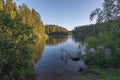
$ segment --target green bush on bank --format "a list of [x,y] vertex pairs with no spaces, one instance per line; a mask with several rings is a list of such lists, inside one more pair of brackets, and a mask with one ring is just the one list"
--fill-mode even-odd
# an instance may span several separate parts
[[[86,38],[87,45],[88,43],[87,50],[88,54],[85,55],[86,61],[90,63],[89,64],[93,65],[97,65],[103,67],[107,67],[109,66],[119,68],[120,66],[120,28],[116,29],[115,29],[111,31],[107,32],[102,32],[96,37],[90,37]],[[94,50],[94,52],[91,52],[90,49],[93,48]],[[108,51],[109,49],[109,53]]]

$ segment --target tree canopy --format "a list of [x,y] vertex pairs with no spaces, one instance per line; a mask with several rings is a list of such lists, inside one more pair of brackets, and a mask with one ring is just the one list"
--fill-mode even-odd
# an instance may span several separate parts
[[67,35],[68,34],[68,30],[67,29],[57,25],[45,25],[45,33],[49,35]]
[[103,7],[103,9],[97,8],[94,10],[92,12],[90,16],[90,20],[93,20],[94,16],[98,16],[97,17],[96,21],[100,23],[103,22],[107,21],[112,20],[118,19],[120,16],[120,0],[104,0]]
[[45,35],[45,31],[44,23],[43,25],[41,18],[40,20],[40,16],[37,11],[33,10],[35,9],[30,10],[27,6],[28,5],[23,4],[22,6],[18,7],[17,7],[16,3],[11,0],[6,0],[4,3],[4,0],[0,0],[0,80],[26,80],[28,76],[32,74],[33,66],[32,62],[33,52],[31,48],[31,45],[36,41],[34,40],[42,39]]

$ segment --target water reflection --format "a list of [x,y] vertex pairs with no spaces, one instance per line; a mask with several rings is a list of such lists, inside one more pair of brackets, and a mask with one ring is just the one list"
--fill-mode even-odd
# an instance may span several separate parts
[[46,42],[47,45],[55,45],[65,42],[68,38],[68,36],[55,36],[57,37],[53,36],[55,37],[49,37]]
[[63,48],[62,50],[61,48],[61,60],[64,60],[62,61],[67,62],[69,60],[75,61],[79,61],[82,54],[81,50],[80,52],[76,52],[77,55],[73,54],[74,55],[71,54]]
[[85,69],[86,67],[85,63],[81,60],[80,59],[80,55],[82,54],[81,49],[78,48],[79,44],[73,41],[72,37],[70,36],[66,37],[56,38],[48,38],[50,39],[46,41],[47,45],[45,47],[44,51],[43,51],[41,59],[38,60],[34,67],[35,67],[35,69],[37,80],[73,80],[79,75],[81,70]]
[[82,42],[84,41],[86,36],[85,36],[81,34],[80,33],[78,37],[77,35],[72,36],[72,39],[75,40],[73,41],[77,43]]
[[86,45],[87,45],[84,40],[85,40],[85,36],[80,35],[78,36],[72,36],[72,38],[74,42],[79,44],[78,47],[81,51],[83,53],[81,54],[86,54],[85,50],[86,52]]
[[32,44],[33,53],[34,51],[33,57],[33,61],[32,59],[33,63],[35,63],[40,59],[41,59],[43,51],[45,47],[45,41],[47,41],[43,39],[44,40],[37,41],[33,46]]

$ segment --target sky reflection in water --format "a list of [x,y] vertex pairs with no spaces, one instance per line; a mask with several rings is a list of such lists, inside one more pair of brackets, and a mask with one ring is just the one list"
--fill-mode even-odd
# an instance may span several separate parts
[[[70,35],[69,37],[53,38],[55,39],[49,38],[51,39],[47,40],[46,45],[42,54],[42,57],[38,60],[36,64],[34,65],[37,76],[36,75],[37,79],[38,80],[74,80],[80,73],[81,67],[82,69],[86,67],[86,66],[82,60],[74,61],[70,58],[70,56],[74,57],[76,56],[80,56],[81,49],[78,48],[79,44],[74,42],[74,41]],[[60,50],[63,49],[67,51],[67,53],[63,51]],[[52,41],[49,40],[54,40]],[[53,44],[51,43],[54,42]],[[50,45],[49,43],[50,41]]]

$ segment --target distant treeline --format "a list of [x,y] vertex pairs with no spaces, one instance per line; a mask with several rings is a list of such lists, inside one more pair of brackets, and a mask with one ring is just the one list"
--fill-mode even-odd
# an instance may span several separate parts
[[45,33],[49,35],[67,35],[68,34],[68,30],[67,29],[57,25],[45,25]]
[[73,35],[76,37],[82,37],[84,38],[88,36],[98,36],[99,33],[107,31],[113,31],[113,29],[118,29],[118,28],[120,25],[119,26],[120,14],[120,0],[104,0],[103,5],[102,4],[103,8],[97,8],[91,12],[90,16],[90,20],[93,20],[95,16],[97,17],[96,20],[97,23],[95,24],[88,25],[75,27],[73,31]]
[[78,38],[81,40],[85,40],[83,39],[88,36],[94,35],[94,36],[100,32],[100,30],[98,26],[100,25],[98,24],[94,25],[96,24],[92,24],[90,25],[78,26],[74,28],[73,32],[72,30],[73,37]]
[[101,32],[108,31],[110,31],[118,27],[118,26],[120,22],[120,20],[118,19],[116,20],[112,20],[101,23],[92,24],[88,25],[80,26],[75,27],[72,32],[73,36],[73,37],[78,38],[81,40],[84,40],[86,37],[91,36],[99,36],[97,35]]

